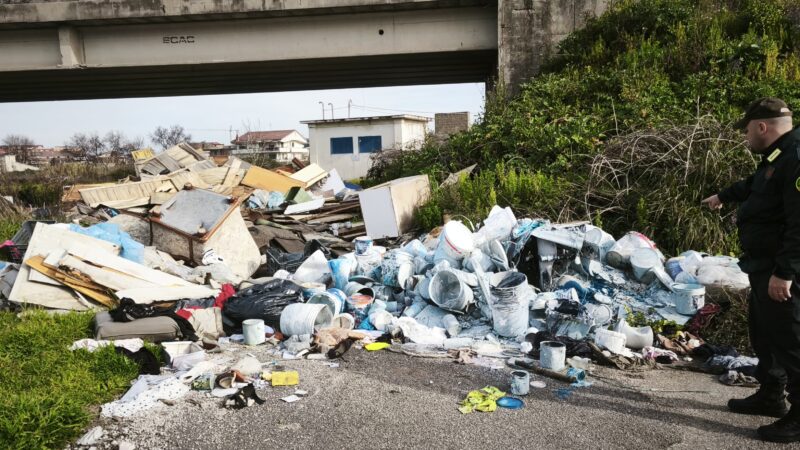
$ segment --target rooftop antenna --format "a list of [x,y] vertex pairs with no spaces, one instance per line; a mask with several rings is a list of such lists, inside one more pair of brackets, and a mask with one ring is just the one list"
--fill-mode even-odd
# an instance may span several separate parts
[[330,105],[331,111],[331,119],[334,119],[334,109],[332,103],[328,103],[329,107]]
[[322,101],[318,101],[322,108],[322,119],[325,120],[325,110],[324,106],[325,106],[323,102]]
[[349,99],[348,102],[348,118],[351,118],[351,111],[352,99]]

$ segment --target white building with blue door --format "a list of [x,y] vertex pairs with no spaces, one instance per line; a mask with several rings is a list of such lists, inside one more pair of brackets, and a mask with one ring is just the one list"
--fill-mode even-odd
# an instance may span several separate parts
[[309,126],[309,139],[310,161],[327,170],[335,169],[343,179],[349,180],[365,176],[372,164],[371,154],[382,149],[398,149],[409,150],[418,149],[424,140],[427,133],[427,124],[432,120],[425,117],[410,115],[383,116],[302,121]]

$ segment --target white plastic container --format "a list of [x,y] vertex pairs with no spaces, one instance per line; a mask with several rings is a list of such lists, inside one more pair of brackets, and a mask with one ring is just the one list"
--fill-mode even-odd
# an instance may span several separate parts
[[599,347],[607,349],[613,353],[617,354],[623,352],[625,348],[626,340],[625,334],[605,329],[600,329],[595,331],[595,336],[594,341]]
[[462,313],[472,301],[474,297],[473,293],[470,287],[461,281],[455,273],[449,270],[442,270],[433,277],[430,283],[429,290],[431,299],[435,304],[444,309],[456,312]]
[[562,343],[555,341],[545,341],[540,343],[540,365],[542,368],[554,371],[560,371],[565,368],[566,352],[566,346]]
[[695,284],[677,284],[673,286],[673,299],[677,312],[684,315],[693,315],[704,306],[705,287],[703,285]]
[[242,326],[245,344],[248,345],[258,345],[265,342],[265,325],[263,319],[247,319],[242,322]]
[[636,350],[640,350],[645,347],[653,345],[654,335],[652,328],[648,326],[635,328],[630,326],[624,319],[621,319],[615,328],[616,331],[625,335],[626,337],[626,346],[631,349]]
[[630,262],[634,275],[636,279],[645,283],[649,283],[653,281],[655,277],[655,273],[651,270],[662,265],[658,252],[656,250],[649,248],[639,248],[634,250],[630,257]]
[[327,305],[321,304],[312,304],[294,303],[285,307],[280,316],[280,329],[283,334],[287,336],[302,335],[307,334],[312,335],[316,330],[330,326],[332,322],[333,315]]
[[434,264],[447,259],[453,267],[460,267],[462,261],[474,248],[475,244],[472,232],[464,225],[458,221],[450,221],[444,225],[437,249],[434,256]]

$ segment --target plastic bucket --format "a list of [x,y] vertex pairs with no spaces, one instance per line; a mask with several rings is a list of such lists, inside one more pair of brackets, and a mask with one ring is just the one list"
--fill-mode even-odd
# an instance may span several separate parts
[[373,245],[373,239],[368,236],[357,237],[354,241],[355,247],[355,255],[365,255],[369,253],[372,249]]
[[316,294],[309,299],[308,304],[323,304],[329,308],[332,316],[336,316],[342,312],[344,305],[344,301],[338,296],[330,292],[324,292]]
[[530,382],[530,374],[525,371],[513,371],[511,374],[511,392],[513,395],[522,396],[529,394]]
[[684,315],[693,315],[704,306],[705,287],[703,285],[695,284],[675,284],[673,287],[673,299],[677,312]]
[[614,237],[601,229],[596,227],[592,227],[585,233],[583,246],[581,251],[582,256],[602,262],[604,262],[608,252],[615,243]]
[[444,309],[456,312],[462,313],[473,300],[473,292],[466,284],[462,283],[458,277],[454,272],[447,270],[442,270],[435,275],[430,282],[429,291],[431,299],[435,304]]
[[345,295],[345,300],[350,297],[354,295],[359,294],[366,295],[370,297],[375,297],[375,292],[373,288],[364,285],[357,282],[348,282],[343,291]]
[[294,303],[285,307],[280,317],[280,329],[283,334],[287,336],[314,334],[314,331],[331,325],[333,315],[328,307],[323,304],[312,304]]
[[600,329],[595,331],[595,342],[599,347],[607,349],[613,353],[620,353],[624,351],[626,340],[625,334],[605,329]]
[[355,327],[358,327],[362,321],[367,319],[368,311],[375,298],[362,294],[355,294],[347,298],[347,310],[351,313],[354,318],[355,323]]
[[565,367],[566,353],[566,348],[565,344],[555,341],[545,341],[540,343],[540,365],[542,368],[554,371],[560,371]]
[[340,258],[338,259],[330,260],[328,263],[330,267],[335,288],[339,289],[343,289],[348,282],[349,277],[352,271],[354,265],[354,260],[346,258]]
[[458,221],[450,221],[444,225],[434,257],[434,262],[437,263],[443,260],[447,260],[455,267],[460,267],[461,262],[467,254],[473,250],[475,245],[473,234],[465,225]]
[[496,286],[491,288],[491,305],[493,329],[498,335],[506,337],[515,337],[524,334],[528,327],[530,302],[527,293],[528,288],[527,277],[519,272],[509,272]]
[[245,345],[258,345],[265,342],[265,325],[263,319],[247,319],[242,322],[242,326]]
[[665,269],[669,275],[673,280],[676,280],[678,276],[683,270],[680,264],[684,257],[679,256],[671,258],[667,261],[665,265]]
[[634,250],[630,257],[630,262],[634,275],[636,279],[645,283],[650,283],[655,279],[655,275],[652,269],[661,265],[661,261],[658,252],[650,248],[640,248],[635,250]]
[[355,326],[355,320],[352,315],[347,313],[343,313],[338,315],[333,318],[332,323],[332,327],[348,329],[353,329]]
[[391,250],[384,258],[382,262],[382,284],[386,286],[397,287],[404,287],[407,280],[414,272],[414,256],[410,253],[400,250]]

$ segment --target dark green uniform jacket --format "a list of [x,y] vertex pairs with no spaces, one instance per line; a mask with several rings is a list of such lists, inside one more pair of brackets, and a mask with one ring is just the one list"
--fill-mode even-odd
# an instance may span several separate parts
[[719,193],[719,198],[723,203],[738,202],[737,221],[739,236],[744,253],[740,259],[740,266],[745,273],[770,272],[782,279],[791,280],[800,272],[800,126],[783,135],[762,154],[762,160],[754,174],[748,178],[736,183]]

